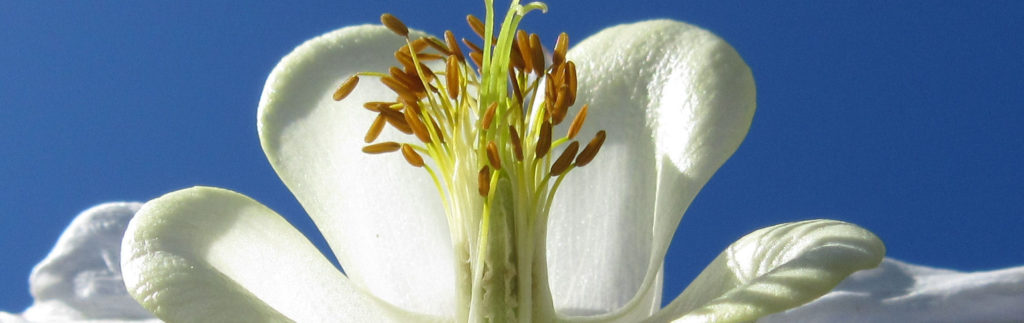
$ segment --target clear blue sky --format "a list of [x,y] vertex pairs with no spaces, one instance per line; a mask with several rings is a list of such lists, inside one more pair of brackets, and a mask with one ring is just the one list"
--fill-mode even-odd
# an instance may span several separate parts
[[[640,6],[621,1],[557,1],[546,15],[529,15],[523,26],[550,38],[566,30],[576,41],[607,26],[653,18],[672,18],[697,24],[727,39],[750,64],[757,82],[759,107],[747,140],[703,190],[682,221],[666,265],[666,298],[674,297],[725,245],[753,229],[781,222],[823,217],[855,222],[877,233],[887,244],[890,256],[914,262],[973,271],[1024,264],[1024,130],[1024,47],[1021,2],[829,2],[803,1],[772,5],[735,1],[665,1]],[[147,200],[167,192],[198,184],[225,187],[244,193],[275,209],[305,231],[316,234],[309,220],[270,168],[260,148],[255,129],[256,106],[266,76],[278,59],[304,40],[345,25],[376,22],[381,12],[392,12],[412,26],[438,34],[448,27],[466,36],[465,13],[482,13],[481,1],[471,0],[454,5],[417,1],[347,1],[270,3],[205,1],[85,2],[0,1],[0,246],[0,310],[19,311],[30,304],[26,281],[32,266],[44,257],[70,219],[82,209],[107,200]]]

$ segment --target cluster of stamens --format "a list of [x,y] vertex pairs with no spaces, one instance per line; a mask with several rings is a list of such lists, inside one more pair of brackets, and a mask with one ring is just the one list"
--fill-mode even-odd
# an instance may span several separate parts
[[[581,152],[579,142],[575,140],[587,116],[588,104],[576,113],[564,138],[552,141],[552,127],[563,122],[576,99],[577,87],[576,65],[565,58],[569,39],[566,33],[559,34],[549,66],[538,35],[516,30],[507,59],[507,81],[509,85],[503,99],[491,101],[481,110],[481,98],[471,96],[482,93],[481,82],[486,71],[484,48],[462,37],[461,41],[469,50],[465,56],[451,30],[445,31],[443,40],[429,36],[410,39],[408,28],[397,18],[389,14],[382,14],[381,21],[389,30],[406,39],[406,44],[393,53],[400,67],[394,66],[384,73],[363,72],[352,76],[339,87],[332,97],[337,101],[344,99],[355,87],[359,80],[359,75],[376,77],[397,95],[394,102],[366,102],[363,107],[377,114],[363,139],[369,144],[362,149],[365,153],[376,154],[400,151],[408,163],[416,168],[426,166],[420,153],[426,153],[435,159],[444,159],[453,153],[449,137],[455,135],[463,118],[470,118],[469,110],[478,121],[475,142],[466,142],[481,152],[478,188],[480,195],[487,196],[491,188],[494,173],[503,170],[503,161],[521,163],[530,156],[534,161],[548,164],[546,177],[563,175],[570,168],[583,166],[591,162],[604,142],[605,132],[600,130]],[[423,145],[389,141],[374,143],[386,125],[406,134],[414,135]],[[467,23],[482,40],[486,36],[484,23],[474,16],[468,14]],[[548,154],[550,149],[572,140],[552,164]],[[426,63],[444,61],[444,73],[433,72]],[[490,48],[497,58],[497,38],[491,37]],[[535,100],[542,100],[538,113],[531,112]],[[475,74],[466,61],[467,56],[476,66]],[[539,89],[542,78],[544,86],[543,93]],[[529,139],[533,141],[525,146],[523,141]]]
[[[398,64],[383,72],[360,72],[344,81],[333,95],[334,100],[341,101],[355,89],[360,77],[375,77],[395,94],[395,100],[385,102],[367,102],[362,106],[377,114],[366,133],[363,153],[376,154],[400,151],[409,165],[425,168],[441,195],[455,252],[456,290],[460,304],[457,317],[473,322],[478,318],[527,318],[553,311],[546,280],[543,248],[546,223],[554,195],[565,176],[574,168],[586,165],[594,159],[605,140],[605,131],[599,131],[583,149],[576,139],[588,114],[588,105],[583,105],[572,120],[564,137],[554,139],[551,129],[566,120],[577,93],[576,64],[566,59],[569,38],[564,32],[558,36],[549,65],[539,37],[517,29],[518,19],[532,9],[546,10],[546,5],[538,2],[522,5],[514,1],[495,38],[493,12],[489,4],[485,23],[472,15],[467,16],[468,25],[481,38],[483,46],[462,37],[461,46],[451,31],[445,31],[443,39],[428,36],[412,39],[405,24],[390,14],[381,15],[381,21],[389,30],[405,39],[405,44],[393,53]],[[404,143],[377,140],[387,125],[416,138]],[[554,150],[564,146],[556,159]]]

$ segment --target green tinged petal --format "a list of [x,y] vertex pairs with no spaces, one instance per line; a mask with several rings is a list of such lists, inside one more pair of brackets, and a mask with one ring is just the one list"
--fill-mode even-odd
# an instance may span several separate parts
[[131,295],[159,318],[171,322],[278,322],[295,320],[301,322],[346,321],[422,321],[430,318],[413,316],[384,303],[356,288],[299,232],[281,217],[264,206],[238,193],[210,187],[194,187],[170,193],[146,203],[130,223],[122,244],[122,270],[126,287]]
[[728,247],[707,267],[681,295],[648,321],[661,322],[677,319],[675,322],[740,322],[753,320],[765,315],[802,305],[828,292],[847,276],[856,271],[876,267],[884,257],[885,247],[874,234],[855,225],[833,220],[811,220],[782,224],[758,230],[745,236]]

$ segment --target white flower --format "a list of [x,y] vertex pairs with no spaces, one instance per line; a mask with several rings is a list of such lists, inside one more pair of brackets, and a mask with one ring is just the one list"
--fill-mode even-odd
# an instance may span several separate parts
[[[565,56],[575,67],[560,58],[565,52],[556,46],[548,73],[578,77],[536,77],[510,53],[524,47],[514,32],[520,16],[543,4],[514,5],[501,25],[494,47],[483,50],[484,73],[476,74],[466,59],[434,64],[429,54],[406,65],[404,77],[413,78],[423,90],[364,81],[350,93],[347,85],[331,100],[339,84],[354,84],[352,76],[384,77],[399,47],[421,36],[416,31],[407,39],[395,19],[382,18],[390,26],[350,26],[310,40],[285,57],[269,76],[260,104],[258,122],[261,142],[271,164],[320,229],[346,273],[342,274],[300,233],[275,212],[240,194],[219,188],[195,187],[171,193],[146,203],[129,227],[122,246],[122,266],[127,290],[145,307],[166,321],[287,321],[312,322],[513,320],[528,321],[746,321],[803,304],[825,294],[851,272],[876,266],[885,254],[883,245],[872,233],[844,222],[817,220],[783,224],[755,231],[729,247],[676,299],[661,309],[661,267],[672,235],[690,201],[745,137],[755,109],[755,91],[751,71],[728,44],[705,30],[663,19],[609,28],[581,42]],[[573,138],[545,136],[547,124],[558,124],[572,101],[591,105],[582,133],[608,131],[599,156],[585,167],[569,143]],[[364,101],[423,109],[404,116],[417,137],[386,129],[376,140],[419,144],[371,146],[370,151],[402,148],[402,154],[370,155],[359,152],[375,114],[362,108]],[[509,65],[513,68],[520,95],[507,88]],[[497,107],[492,127],[483,121],[491,102]],[[423,50],[447,56],[442,40]],[[378,107],[377,123],[395,112]],[[557,136],[567,132],[567,123],[549,131]],[[489,9],[484,26],[496,26]],[[454,64],[461,82],[450,82]],[[414,99],[396,103],[396,94]],[[562,154],[570,155],[565,163],[554,160]],[[541,47],[532,45],[535,58]]]

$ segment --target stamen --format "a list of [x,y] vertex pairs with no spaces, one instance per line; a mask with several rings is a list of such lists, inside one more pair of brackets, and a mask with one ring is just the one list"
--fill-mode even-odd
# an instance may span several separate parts
[[382,108],[380,111],[385,118],[387,122],[400,131],[407,134],[413,134],[412,129],[405,120],[404,114],[398,111],[391,108]]
[[350,94],[356,86],[359,80],[358,76],[353,75],[340,85],[338,89],[334,92],[333,97],[334,101],[338,101],[342,100]]
[[[486,42],[484,38],[484,32],[485,26],[483,22],[472,14],[466,16],[467,22],[471,28],[480,38]],[[496,42],[496,39],[492,38],[491,43]]]
[[550,148],[551,142],[551,124],[546,120],[544,120],[541,126],[540,131],[540,135],[537,142],[535,150],[536,158],[539,159],[543,157],[547,153]]
[[434,131],[438,138],[439,142],[443,144],[445,141],[444,133],[441,130],[441,129],[438,124],[434,118],[431,118],[430,120],[432,124]]
[[385,123],[385,118],[382,114],[378,114],[369,128],[365,136],[364,135],[364,140],[366,143],[370,143],[376,140],[382,131],[384,127]]
[[497,102],[492,102],[487,109],[484,116],[482,120],[482,124],[481,125],[482,129],[489,129],[491,123],[497,107]]
[[487,156],[491,166],[496,170],[501,170],[501,162],[498,154],[497,147],[494,141],[489,141],[486,149],[487,153]]
[[513,148],[513,152],[515,157],[517,161],[523,161],[523,152],[522,148],[521,141],[517,132],[514,127],[510,125],[509,128],[510,136],[510,140],[512,144]]
[[561,84],[558,89],[557,99],[554,103],[553,108],[549,110],[550,116],[553,124],[557,125],[561,123],[564,119],[567,113],[568,103],[568,86],[565,84]]
[[396,103],[394,102],[382,102],[376,101],[374,102],[367,102],[363,104],[363,107],[371,111],[375,112],[379,112],[381,108],[387,108]]
[[456,56],[449,56],[446,66],[446,84],[449,97],[454,100],[457,99],[459,93],[460,87],[460,73],[458,61]]
[[446,30],[444,36],[446,45],[448,49],[452,55],[456,56],[459,61],[464,62],[465,60],[462,52],[456,41],[454,34],[450,30]]
[[403,155],[409,164],[415,167],[421,167],[425,164],[422,158],[410,145],[406,144],[402,144],[401,149]]
[[564,64],[566,70],[565,79],[565,83],[567,84],[569,91],[569,100],[568,105],[570,106],[574,104],[575,102],[577,92],[577,88],[576,67],[574,62],[569,61]]
[[595,136],[579,155],[576,159],[576,166],[581,167],[586,165],[590,163],[597,154],[603,144],[606,137],[606,134],[604,130],[600,130]]
[[483,52],[480,46],[465,38],[460,39],[465,45],[471,49],[471,52],[478,52],[482,53]]
[[[412,45],[413,52],[418,53],[422,52],[428,45],[429,41],[425,38],[419,38],[409,43]],[[409,44],[402,46],[399,50],[408,52],[409,48]]]
[[428,41],[425,42],[431,47],[446,56],[453,55],[449,48],[447,48],[446,44],[440,40],[434,37],[422,38]]
[[393,66],[389,68],[389,72],[390,76],[400,82],[403,86],[411,91],[416,92],[424,91],[425,90],[421,81],[416,77],[410,76],[400,69]]
[[489,167],[485,165],[481,169],[478,174],[478,191],[480,195],[485,197],[488,195],[490,186],[491,174]]
[[408,29],[404,23],[396,17],[387,13],[383,13],[380,18],[383,25],[396,34],[403,37],[408,37]]
[[398,95],[406,99],[411,100],[418,100],[418,96],[413,91],[409,89],[400,81],[390,76],[380,77],[381,84],[382,83],[388,87]]
[[394,56],[399,63],[405,68],[415,70],[415,64],[410,54],[406,51],[395,51]]
[[399,150],[401,148],[401,144],[394,142],[384,142],[382,143],[374,144],[362,147],[362,151],[365,153],[372,154],[378,154],[392,152]]
[[530,47],[532,51],[530,55],[532,59],[533,63],[533,67],[534,72],[538,75],[542,75],[544,71],[545,67],[543,47],[542,47],[539,36],[536,34],[530,34]]
[[509,72],[509,76],[512,83],[509,85],[512,87],[513,93],[519,103],[522,104],[524,99],[522,92],[522,90],[519,85],[519,78],[514,71],[514,69],[510,66]]
[[552,165],[550,171],[551,175],[557,176],[562,174],[571,164],[573,160],[576,156],[579,146],[578,141],[573,141],[562,153],[556,161]]
[[587,116],[588,109],[589,105],[585,104],[577,113],[569,127],[567,134],[568,139],[573,139],[579,132]]
[[414,111],[414,109],[407,108],[404,112],[404,116],[407,123],[415,135],[421,142],[426,143],[430,143],[431,139],[428,130],[420,120],[419,116]]
[[567,33],[563,32],[557,37],[555,48],[552,57],[552,65],[559,65],[565,62],[565,57],[568,47],[568,43],[569,41]]
[[522,30],[518,30],[516,36],[516,43],[522,55],[522,58],[525,63],[523,70],[526,73],[531,73],[534,64],[533,60],[532,55],[533,50],[530,44],[530,40],[529,36],[526,32]]
[[512,68],[521,70],[525,68],[525,62],[520,48],[516,42],[512,42],[511,50],[509,55],[510,61],[510,72],[512,72]]
[[473,62],[477,65],[478,69],[479,70],[482,66],[482,52],[474,51],[470,53],[470,57]]

